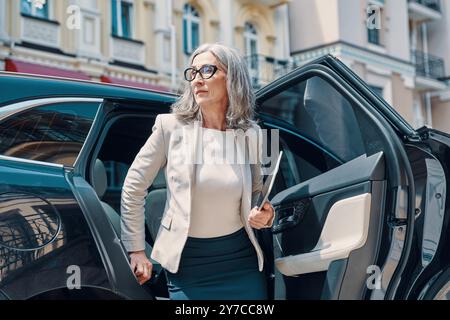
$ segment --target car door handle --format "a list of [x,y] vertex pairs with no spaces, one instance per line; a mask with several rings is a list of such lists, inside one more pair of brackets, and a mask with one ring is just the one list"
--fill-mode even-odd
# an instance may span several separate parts
[[302,220],[309,207],[311,199],[309,198],[299,200],[288,203],[283,203],[274,207],[276,215],[275,223],[272,228],[272,233],[276,234],[292,228],[298,225]]

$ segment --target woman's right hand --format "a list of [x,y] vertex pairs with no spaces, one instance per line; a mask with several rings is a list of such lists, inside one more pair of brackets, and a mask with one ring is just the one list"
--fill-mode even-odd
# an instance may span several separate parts
[[136,276],[140,285],[141,285],[147,281],[151,278],[153,265],[152,264],[148,259],[145,253],[145,251],[138,251],[134,252],[130,252],[129,255],[131,259],[130,264],[131,264],[131,268],[134,273]]

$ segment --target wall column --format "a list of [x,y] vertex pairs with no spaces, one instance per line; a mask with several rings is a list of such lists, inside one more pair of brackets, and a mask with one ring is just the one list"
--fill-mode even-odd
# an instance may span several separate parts
[[220,22],[220,39],[225,45],[232,46],[234,45],[233,36],[233,30],[232,26],[234,25],[232,10],[233,1],[219,1]]
[[6,0],[0,0],[0,42],[6,41],[9,40],[8,34],[7,31],[7,7]]

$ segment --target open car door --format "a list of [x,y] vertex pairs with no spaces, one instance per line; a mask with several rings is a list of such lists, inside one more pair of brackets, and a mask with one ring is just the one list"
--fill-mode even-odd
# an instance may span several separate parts
[[275,266],[280,273],[289,278],[325,272],[325,281],[321,287],[321,299],[356,299],[364,297],[367,271],[372,269],[375,264],[383,214],[384,199],[386,195],[386,184],[383,152],[368,157],[364,155],[327,172],[278,193],[272,200],[276,208],[278,217],[272,232],[281,235],[280,240],[283,255],[275,259]]
[[414,180],[402,137],[414,138],[416,132],[390,107],[368,89],[363,82],[349,71],[334,57],[326,56],[290,73],[257,92],[259,120],[263,129],[274,130],[267,133],[267,146],[271,146],[271,152],[282,150],[285,154],[280,165],[280,170],[270,199],[276,210],[276,217],[272,231],[271,243],[264,240],[266,253],[273,250],[275,263],[272,272],[272,292],[275,299],[387,299],[395,297],[409,255],[414,224]]

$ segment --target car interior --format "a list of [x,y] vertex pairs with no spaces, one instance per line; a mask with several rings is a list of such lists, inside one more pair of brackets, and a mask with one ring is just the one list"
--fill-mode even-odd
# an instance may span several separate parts
[[[349,186],[320,196],[317,201],[304,206],[308,213],[291,228],[282,232],[264,231],[256,233],[266,255],[266,273],[269,285],[269,297],[276,299],[333,299],[339,295],[338,280],[344,280],[347,265],[356,261],[350,258],[336,261],[330,265],[326,264],[309,272],[291,273],[288,268],[299,266],[301,262],[291,262],[286,265],[285,256],[292,255],[300,259],[319,245],[321,232],[330,229],[333,235],[337,235],[331,227],[326,228],[327,215],[331,209],[328,205],[350,196],[373,189],[373,198],[382,196],[383,182],[372,184],[371,179],[384,179],[384,171],[382,154],[377,154],[383,147],[376,130],[360,130],[373,126],[351,103],[322,79],[314,77],[295,85],[293,90],[285,90],[264,102],[259,114],[260,124],[263,129],[279,129],[279,147],[285,154],[280,164],[280,173],[277,177],[269,199],[303,185],[306,190],[317,183],[323,187],[317,189],[325,192],[329,186],[320,177],[329,172],[355,178],[348,180]],[[120,235],[120,195],[122,184],[129,167],[140,149],[150,135],[156,114],[151,117],[148,112],[119,114],[109,120],[105,126],[95,149],[91,154],[92,159],[85,175],[96,192],[117,234]],[[148,257],[159,227],[165,204],[165,187],[164,172],[160,171],[149,189],[145,207],[147,252]],[[157,298],[166,299],[168,295],[164,274],[155,262],[154,275],[147,285],[156,293]],[[370,231],[370,245],[360,250],[366,259],[375,259],[375,251],[377,221]],[[367,174],[363,171],[348,172],[347,162],[358,168],[368,168]],[[355,286],[345,292],[351,292],[351,297],[361,294]],[[366,271],[358,270],[357,284]],[[378,211],[370,218],[381,220]],[[271,145],[271,134],[267,134],[267,145]],[[370,198],[364,197],[364,205],[370,204]],[[360,221],[363,228],[367,222],[367,217]],[[364,212],[364,207],[359,206],[359,212]],[[364,185],[353,185],[355,181]],[[329,177],[327,181],[336,181]],[[303,115],[300,120],[298,113]]]

